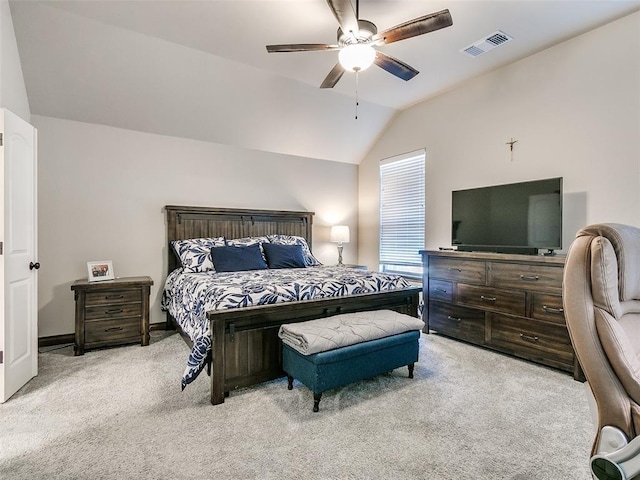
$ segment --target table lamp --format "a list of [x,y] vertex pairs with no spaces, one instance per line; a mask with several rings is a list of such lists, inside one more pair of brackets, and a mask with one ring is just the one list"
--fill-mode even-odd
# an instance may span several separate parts
[[337,248],[338,250],[338,265],[343,265],[342,255],[343,247],[343,243],[349,243],[350,239],[350,235],[349,226],[338,225],[331,227],[330,237],[330,241],[338,244]]

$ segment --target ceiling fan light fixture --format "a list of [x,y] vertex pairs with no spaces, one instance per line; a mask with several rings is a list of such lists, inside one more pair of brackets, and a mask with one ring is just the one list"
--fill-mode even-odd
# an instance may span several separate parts
[[352,44],[346,46],[339,51],[339,61],[343,68],[349,71],[358,72],[368,69],[373,63],[376,56],[376,51],[370,44]]

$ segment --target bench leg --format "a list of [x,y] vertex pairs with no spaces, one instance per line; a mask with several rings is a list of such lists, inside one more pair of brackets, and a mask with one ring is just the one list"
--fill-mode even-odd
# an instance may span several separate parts
[[287,375],[288,383],[288,387],[287,385],[288,390],[292,390],[293,388],[293,380],[294,380],[292,376],[291,375]]
[[319,410],[319,403],[321,399],[322,393],[314,393],[314,401],[313,412],[318,412]]
[[408,365],[409,374],[409,378],[414,378],[414,363],[412,363]]

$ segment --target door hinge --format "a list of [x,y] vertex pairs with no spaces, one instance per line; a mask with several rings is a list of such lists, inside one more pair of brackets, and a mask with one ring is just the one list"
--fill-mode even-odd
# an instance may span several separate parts
[[4,363],[3,362],[3,351],[0,351],[0,364]]
[[4,254],[3,253],[3,242],[0,242],[0,255]]
[[3,133],[0,132],[0,146],[3,146]]

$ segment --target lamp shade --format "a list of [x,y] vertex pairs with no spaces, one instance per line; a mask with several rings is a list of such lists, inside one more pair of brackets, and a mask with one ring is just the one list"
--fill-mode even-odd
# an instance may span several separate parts
[[348,45],[341,49],[339,53],[339,62],[345,70],[352,71],[362,71],[370,67],[374,62],[376,54],[375,50],[370,45],[364,44],[351,44],[353,45]]
[[350,239],[350,231],[348,226],[339,225],[331,227],[330,238],[330,242],[343,243],[349,243]]

